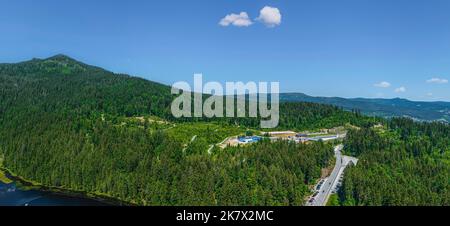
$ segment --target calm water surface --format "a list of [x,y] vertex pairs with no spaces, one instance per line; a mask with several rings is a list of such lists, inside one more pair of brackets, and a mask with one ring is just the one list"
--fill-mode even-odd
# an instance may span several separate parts
[[83,198],[66,196],[50,192],[45,191],[33,190],[23,190],[16,186],[16,183],[6,184],[0,182],[0,206],[104,206],[109,205],[102,202],[87,198]]

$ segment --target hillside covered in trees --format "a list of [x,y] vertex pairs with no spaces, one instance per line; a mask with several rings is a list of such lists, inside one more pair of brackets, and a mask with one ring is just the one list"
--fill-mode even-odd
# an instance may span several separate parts
[[389,118],[396,117],[407,117],[422,121],[438,121],[450,123],[450,102],[445,102],[439,101],[435,102],[421,101],[413,101],[399,98],[389,99],[354,98],[328,97],[315,97],[300,93],[284,93],[280,95],[280,100],[284,102],[305,102],[327,104],[341,107],[348,110],[354,109],[358,109],[365,114],[370,115]]
[[[46,59],[38,59],[16,64],[0,64],[0,158],[3,166],[22,177],[45,185],[104,195],[142,205],[302,205],[310,191],[307,186],[313,185],[321,174],[321,169],[329,166],[333,160],[332,146],[320,142],[308,145],[266,141],[247,147],[213,148],[209,154],[206,147],[232,135],[238,135],[248,130],[259,130],[260,118],[174,118],[170,111],[170,105],[175,96],[171,95],[169,86],[126,75],[117,74],[59,55]],[[360,128],[350,132],[346,145],[346,151],[361,158],[361,164],[348,171],[340,199],[343,205],[448,204],[449,166],[449,128],[442,124],[420,124],[409,121],[398,120],[386,121],[381,119],[363,116],[356,110],[351,112],[329,105],[299,102],[281,104],[279,130],[289,129],[298,131],[345,126]],[[389,127],[383,133],[372,128],[380,123],[385,124]],[[192,135],[198,138],[191,140]]]
[[418,206],[450,206],[450,127],[440,123],[416,123],[411,120],[398,118],[390,121],[386,129],[375,129],[367,128],[350,132],[345,143],[345,149],[352,155],[357,156],[360,160],[357,166],[348,169],[339,196],[342,205],[396,206],[401,205]]
[[[312,184],[320,175],[320,170],[328,165],[332,158],[332,148],[326,144],[300,145],[267,142],[248,148],[229,148],[208,154],[202,142],[218,142],[233,133],[239,133],[246,129],[258,129],[259,118],[207,119],[202,118],[186,119],[174,119],[170,112],[170,104],[174,97],[170,92],[170,87],[138,78],[112,73],[102,69],[84,64],[62,55],[42,60],[38,59],[16,64],[0,64],[0,153],[5,167],[24,178],[46,185],[110,196],[138,204],[153,205],[301,205],[308,191],[306,186]],[[280,128],[299,129],[327,128],[349,124],[372,124],[375,119],[365,117],[330,106],[306,103],[286,103],[281,106]],[[205,134],[194,142],[187,144],[187,135]],[[155,119],[142,123],[133,122],[139,117]]]

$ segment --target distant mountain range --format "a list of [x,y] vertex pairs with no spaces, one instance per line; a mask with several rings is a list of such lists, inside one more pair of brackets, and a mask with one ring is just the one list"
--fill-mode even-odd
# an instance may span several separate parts
[[421,121],[437,121],[450,122],[450,102],[435,102],[413,101],[398,98],[392,99],[380,99],[358,98],[321,97],[315,97],[300,93],[284,93],[279,95],[282,102],[309,102],[334,105],[349,110],[358,109],[363,113],[368,115],[386,117],[409,117]]

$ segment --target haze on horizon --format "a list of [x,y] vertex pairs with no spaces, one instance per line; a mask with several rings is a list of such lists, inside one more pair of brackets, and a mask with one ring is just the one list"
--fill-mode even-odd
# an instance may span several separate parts
[[430,101],[450,101],[450,13],[450,1],[438,0],[431,2],[399,0],[348,0],[344,1],[322,0],[295,1],[277,0],[248,1],[204,0],[183,1],[171,0],[155,2],[137,1],[133,4],[103,0],[95,1],[69,1],[43,0],[38,2],[29,0],[17,0],[4,3],[0,15],[0,25],[2,32],[0,39],[0,62],[16,62],[38,57],[43,58],[62,53],[84,62],[117,72],[121,72],[168,84],[180,81],[192,81],[193,73],[202,73],[205,80],[222,82],[231,81],[280,81],[281,92],[300,92],[315,96],[390,98],[396,97]]

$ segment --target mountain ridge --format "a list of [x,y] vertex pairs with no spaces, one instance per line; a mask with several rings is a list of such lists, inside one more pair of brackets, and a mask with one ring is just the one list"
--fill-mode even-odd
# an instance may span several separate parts
[[429,101],[417,100],[413,100],[406,98],[395,97],[393,98],[380,98],[360,97],[350,97],[330,96],[321,96],[309,95],[305,93],[301,92],[282,92],[279,94],[284,95],[300,95],[311,98],[335,98],[349,100],[378,100],[382,101],[385,100],[389,101],[393,100],[404,101],[419,103],[439,103],[450,104],[450,101]]
[[368,115],[387,117],[407,117],[415,119],[419,121],[443,121],[450,122],[450,102],[439,101],[435,102],[420,101],[416,101],[400,98],[387,99],[379,98],[360,98],[324,97],[316,97],[301,93],[280,93],[280,101],[285,102],[309,102],[334,105],[349,110],[353,110],[357,109]]
[[[346,110],[358,110],[367,115],[385,117],[408,117],[420,121],[439,121],[450,122],[450,102],[440,101],[433,102],[421,101],[416,101],[400,98],[387,99],[379,98],[364,98],[322,97],[310,96],[304,93],[298,92],[293,92],[289,93],[280,93],[280,102],[307,102],[332,105],[340,107]],[[100,73],[117,74],[101,67],[93,66],[82,62],[63,54],[58,54],[44,59],[34,58],[30,60],[17,63],[0,63],[0,72],[5,74],[30,76],[31,75],[59,73],[70,75],[76,74],[79,72],[86,72],[87,70],[96,71]],[[120,74],[129,77],[133,77],[136,79],[140,79],[169,88],[169,85],[158,83],[142,77]],[[19,70],[20,67],[25,67]],[[18,71],[21,73],[16,73]]]

